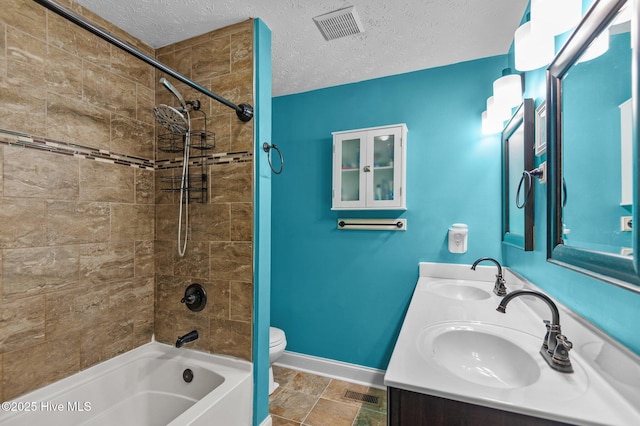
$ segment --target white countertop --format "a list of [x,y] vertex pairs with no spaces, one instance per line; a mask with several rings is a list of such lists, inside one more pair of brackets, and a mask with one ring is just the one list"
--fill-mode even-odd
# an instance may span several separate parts
[[[562,332],[573,344],[570,356],[575,370],[574,374],[561,373],[551,369],[537,352],[545,334],[544,319],[551,319],[551,311],[545,303],[533,297],[519,297],[511,300],[505,314],[497,312],[496,308],[502,298],[492,292],[497,270],[495,266],[478,266],[475,272],[467,265],[420,263],[420,275],[385,376],[385,385],[430,395],[563,422],[586,425],[611,425],[630,426],[640,425],[640,358],[587,322],[558,303]],[[498,325],[531,335],[537,339],[531,348],[531,356],[540,364],[540,379],[532,385],[507,389],[476,384],[453,375],[428,359],[429,355],[420,350],[417,342],[425,329],[435,324],[461,321]],[[482,300],[456,300],[444,297],[432,291],[433,286],[447,284],[447,280],[454,285],[464,279],[466,285],[486,290],[491,296]],[[504,274],[508,291],[524,288],[539,291],[535,286],[505,268]]]

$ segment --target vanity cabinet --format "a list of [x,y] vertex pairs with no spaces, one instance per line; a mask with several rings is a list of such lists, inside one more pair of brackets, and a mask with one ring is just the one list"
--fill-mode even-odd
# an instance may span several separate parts
[[568,424],[472,404],[447,399],[391,387],[387,388],[388,409],[388,426],[422,425],[435,426],[510,426],[514,425],[523,426],[560,426]]
[[407,129],[405,124],[337,132],[333,132],[333,171],[332,210],[406,210],[406,141]]

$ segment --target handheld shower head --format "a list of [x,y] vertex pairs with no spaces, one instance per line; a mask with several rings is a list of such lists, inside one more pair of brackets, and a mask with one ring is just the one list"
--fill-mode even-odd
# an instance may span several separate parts
[[161,103],[159,106],[154,107],[153,112],[158,123],[167,129],[172,133],[176,135],[184,135],[188,133],[189,129],[189,122],[182,113],[175,108]]
[[183,97],[168,80],[164,78],[161,78],[160,81],[178,100],[182,108],[185,110],[187,109],[186,103]]

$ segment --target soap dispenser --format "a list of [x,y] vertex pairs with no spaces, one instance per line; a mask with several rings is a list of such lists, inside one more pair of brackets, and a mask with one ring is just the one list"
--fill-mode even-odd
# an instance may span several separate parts
[[448,248],[451,253],[456,253],[461,254],[466,253],[467,249],[468,225],[459,223],[455,223],[448,229]]

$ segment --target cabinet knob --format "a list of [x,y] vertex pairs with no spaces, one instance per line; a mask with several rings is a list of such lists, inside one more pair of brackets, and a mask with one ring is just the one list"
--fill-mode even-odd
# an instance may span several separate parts
[[368,166],[364,166],[363,171],[366,172],[370,172],[371,170],[370,166],[366,165]]

